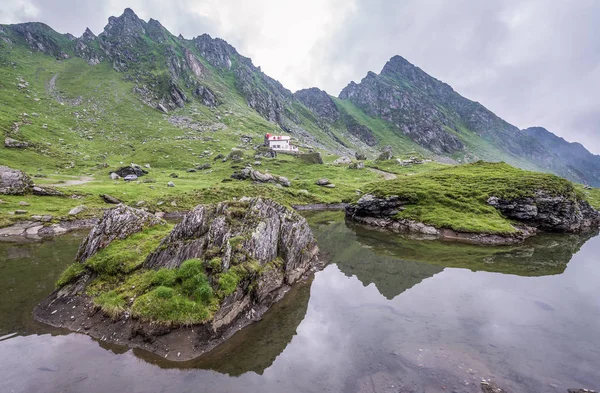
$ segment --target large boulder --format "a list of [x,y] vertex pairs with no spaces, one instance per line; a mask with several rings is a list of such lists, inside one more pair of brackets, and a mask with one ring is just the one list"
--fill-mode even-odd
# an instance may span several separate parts
[[145,228],[164,223],[164,221],[145,211],[129,207],[125,205],[119,205],[116,208],[106,211],[98,224],[90,232],[79,248],[76,258],[76,262],[83,262],[100,250],[104,248],[113,241],[119,239],[124,239],[133,234],[139,232]]
[[6,166],[0,166],[0,194],[7,195],[22,195],[28,193],[33,186],[33,183],[27,174],[22,171],[10,168]]
[[120,177],[124,178],[130,175],[134,175],[138,177],[145,176],[143,175],[148,174],[148,171],[143,170],[142,168],[136,165],[134,166],[126,166],[119,169],[115,171],[111,172],[116,174]]
[[245,180],[249,179],[255,182],[260,183],[273,183],[278,184],[285,187],[291,187],[291,182],[288,178],[281,176],[274,175],[267,173],[263,173],[248,167],[232,174],[231,178],[239,180]]
[[598,228],[600,224],[600,213],[590,206],[588,202],[579,198],[575,195],[552,195],[546,191],[538,190],[533,196],[508,199],[491,196],[486,203],[496,208],[505,216],[543,230],[557,232],[580,232],[592,228]]

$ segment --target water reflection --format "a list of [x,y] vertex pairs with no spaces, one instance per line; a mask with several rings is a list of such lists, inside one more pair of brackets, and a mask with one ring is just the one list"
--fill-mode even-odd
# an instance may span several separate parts
[[240,331],[208,354],[187,362],[173,362],[148,352],[140,350],[133,351],[137,356],[162,368],[178,368],[182,369],[193,368],[209,369],[232,376],[238,376],[248,372],[253,372],[262,376],[265,371],[285,349],[297,333],[298,327],[306,315],[310,295],[311,279],[292,288],[281,301],[265,314],[262,320]]
[[[511,392],[563,393],[570,387],[598,388],[600,351],[597,333],[600,329],[600,298],[597,290],[599,237],[584,245],[586,237],[541,237],[517,247],[476,247],[459,244],[415,242],[358,227],[347,226],[339,213],[321,213],[308,216],[325,258],[332,263],[308,282],[296,287],[259,322],[248,327],[205,356],[186,363],[173,363],[141,351],[103,344],[81,334],[48,335],[30,322],[30,310],[51,288],[62,268],[71,262],[80,239],[61,238],[34,246],[0,246],[0,295],[19,304],[1,303],[0,326],[2,333],[20,332],[21,336],[0,337],[0,392],[54,392],[103,393],[107,391],[148,392],[362,392],[441,392],[479,393],[478,381],[489,377]],[[7,258],[28,253],[30,258]],[[21,295],[6,293],[6,286]],[[25,250],[6,247],[32,247]],[[41,290],[30,290],[39,283]]]

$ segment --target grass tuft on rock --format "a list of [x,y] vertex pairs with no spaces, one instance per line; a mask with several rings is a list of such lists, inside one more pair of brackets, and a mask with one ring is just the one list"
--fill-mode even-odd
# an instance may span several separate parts
[[66,268],[63,272],[60,277],[55,284],[55,288],[61,288],[70,283],[74,281],[79,277],[85,272],[85,266],[80,263],[73,263]]

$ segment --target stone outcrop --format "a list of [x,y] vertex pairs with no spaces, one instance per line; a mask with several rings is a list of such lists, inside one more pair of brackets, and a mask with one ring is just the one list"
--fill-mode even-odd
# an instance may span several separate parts
[[231,177],[238,180],[245,180],[249,179],[259,183],[272,183],[279,184],[285,187],[291,187],[291,181],[285,177],[274,175],[267,173],[263,173],[248,167],[238,172],[234,173]]
[[7,195],[23,195],[29,192],[33,186],[33,183],[27,174],[22,171],[10,168],[6,166],[0,166],[0,194]]
[[590,206],[588,202],[580,199],[574,195],[552,195],[545,191],[536,191],[535,196],[511,199],[504,199],[493,196],[488,199],[487,203],[496,208],[505,216],[543,230],[555,232],[580,232],[592,228],[598,228],[600,224],[600,213]]
[[[317,244],[305,219],[293,211],[273,201],[259,198],[243,198],[238,202],[222,202],[216,205],[200,205],[186,215],[183,219],[163,241],[156,252],[150,255],[143,264],[147,268],[178,268],[184,260],[203,257],[212,249],[222,250],[221,260],[223,269],[227,269],[234,264],[239,264],[251,259],[257,261],[263,266],[279,257],[284,262],[280,277],[263,277],[264,283],[257,287],[264,289],[265,285],[277,287],[285,283],[292,284],[316,263],[318,250]],[[263,297],[264,293],[257,297]],[[270,281],[275,280],[278,284]]]
[[477,244],[511,244],[520,242],[536,233],[535,228],[525,226],[515,227],[516,233],[508,235],[502,235],[479,233],[471,233],[459,232],[448,229],[439,228],[416,221],[397,217],[397,215],[409,201],[403,199],[397,196],[391,196],[384,198],[379,198],[371,194],[364,194],[357,202],[346,207],[346,218],[355,222],[396,232],[403,232],[421,235],[425,239],[445,239]]
[[[288,292],[292,285],[318,267],[318,247],[306,220],[294,211],[272,201],[259,198],[242,198],[238,201],[198,206],[186,215],[146,258],[141,267],[146,270],[178,269],[191,259],[202,262],[207,281],[219,295],[213,299],[219,303],[208,319],[193,323],[154,323],[124,310],[120,315],[109,317],[100,312],[91,297],[86,294],[86,288],[96,275],[93,268],[87,267],[69,282],[42,301],[34,311],[35,319],[49,324],[83,332],[100,339],[145,349],[166,357],[177,347],[177,360],[187,360],[196,357],[219,344],[245,326],[260,319],[265,312]],[[114,240],[123,239],[143,229],[164,222],[145,212],[122,205],[107,212],[81,245],[77,257],[77,262],[82,263]],[[226,293],[220,286],[220,279],[231,272],[240,274]],[[135,307],[135,299],[131,299],[130,307]]]
[[80,246],[76,257],[76,261],[82,263],[97,252],[105,247],[115,240],[119,239],[123,239],[148,227],[164,223],[164,221],[145,211],[129,207],[125,205],[120,205],[113,209],[106,211],[98,225],[93,228]]

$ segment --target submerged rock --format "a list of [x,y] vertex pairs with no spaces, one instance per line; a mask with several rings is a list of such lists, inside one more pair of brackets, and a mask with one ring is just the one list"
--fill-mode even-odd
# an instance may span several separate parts
[[25,172],[7,167],[8,166],[0,166],[0,194],[7,195],[23,195],[30,191],[33,185],[33,183],[29,177]]

